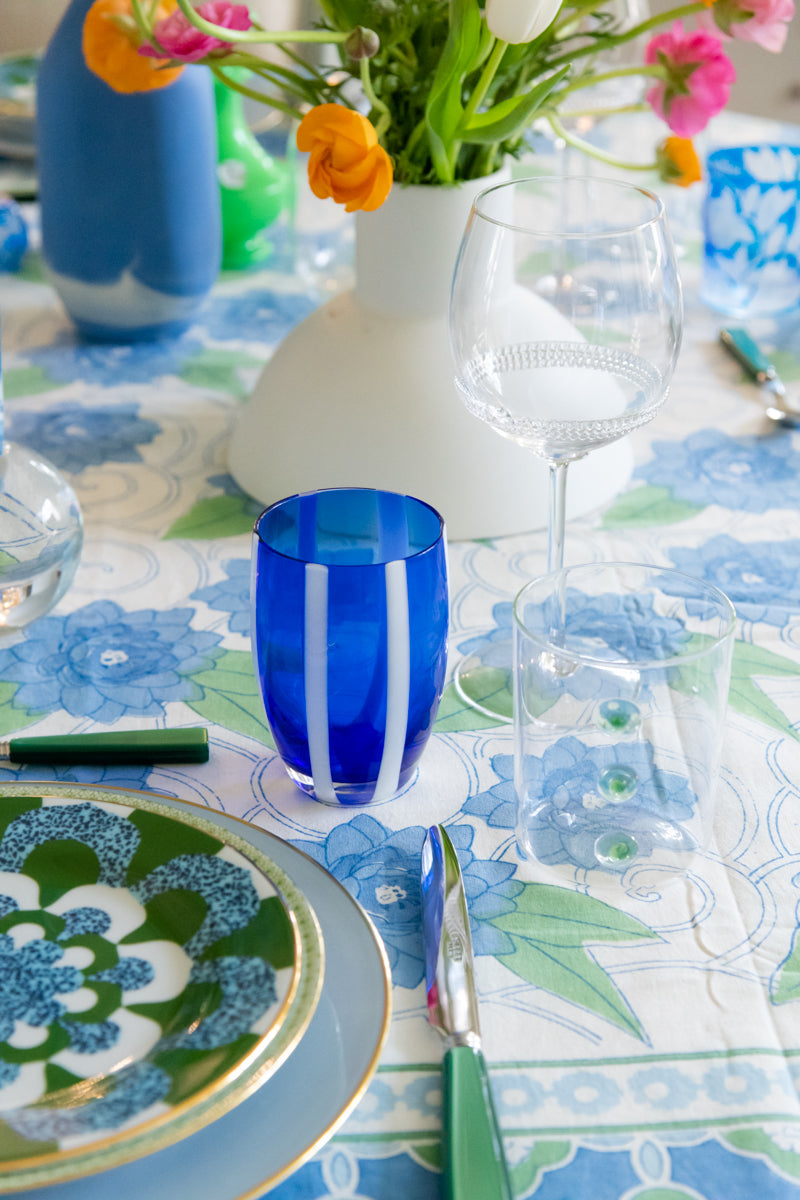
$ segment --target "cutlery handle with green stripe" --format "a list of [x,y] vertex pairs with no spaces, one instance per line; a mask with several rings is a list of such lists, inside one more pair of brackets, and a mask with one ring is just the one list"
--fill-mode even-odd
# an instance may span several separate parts
[[512,1200],[513,1194],[503,1150],[502,1139],[491,1093],[486,1063],[482,1052],[465,1045],[456,1045],[446,1051],[443,1067],[443,1171],[445,1200]]
[[209,760],[208,732],[203,726],[183,729],[158,729],[127,731],[113,731],[90,734],[70,734],[61,736],[19,737],[0,744],[0,759],[21,764],[94,765],[173,763],[202,763]]

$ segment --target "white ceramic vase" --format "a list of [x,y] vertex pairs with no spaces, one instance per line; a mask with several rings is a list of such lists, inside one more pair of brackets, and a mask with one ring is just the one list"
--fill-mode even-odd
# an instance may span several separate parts
[[[502,438],[463,408],[455,387],[447,324],[449,293],[459,244],[474,196],[490,183],[504,178],[502,174],[455,187],[394,187],[382,208],[356,218],[356,284],[352,290],[339,294],[309,316],[287,336],[266,365],[234,428],[229,451],[229,470],[243,490],[265,504],[297,492],[339,486],[381,487],[425,499],[443,513],[451,540],[491,537],[527,531],[546,526],[549,488],[547,466],[526,450]],[[587,513],[610,501],[630,480],[633,459],[629,442],[624,440],[594,452],[570,467],[567,516]]]

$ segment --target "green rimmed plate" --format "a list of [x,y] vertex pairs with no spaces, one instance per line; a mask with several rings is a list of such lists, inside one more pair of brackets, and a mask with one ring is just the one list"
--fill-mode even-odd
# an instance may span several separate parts
[[248,1096],[285,1060],[310,1022],[322,985],[324,953],[316,915],[286,874],[248,842],[197,815],[177,812],[137,792],[58,784],[0,784],[0,1192],[78,1177],[149,1153],[199,1129]]

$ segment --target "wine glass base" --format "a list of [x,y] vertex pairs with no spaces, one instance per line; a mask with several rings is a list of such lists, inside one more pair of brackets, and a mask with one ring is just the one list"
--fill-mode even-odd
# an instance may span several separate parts
[[512,644],[510,640],[503,643],[491,642],[492,659],[507,659],[508,667],[486,664],[478,653],[466,657],[456,666],[453,677],[453,684],[457,695],[466,706],[493,720],[508,723],[513,720],[513,693]]

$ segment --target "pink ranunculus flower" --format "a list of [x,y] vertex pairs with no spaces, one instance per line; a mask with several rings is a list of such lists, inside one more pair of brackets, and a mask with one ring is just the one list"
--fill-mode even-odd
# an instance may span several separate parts
[[676,21],[670,29],[652,38],[645,51],[645,61],[649,64],[659,64],[666,68],[668,79],[659,81],[648,92],[646,98],[656,112],[676,135],[690,138],[704,129],[710,119],[723,109],[729,98],[730,88],[736,77],[735,68],[724,52],[720,38],[702,29],[685,32],[681,21]]
[[[159,45],[146,44],[139,47],[139,54],[161,58],[167,57],[185,63],[195,62],[215,50],[232,48],[230,43],[208,34],[195,27],[180,10],[176,9],[171,15],[157,22],[153,28],[153,34]],[[246,5],[232,3],[228,0],[208,0],[197,8],[197,14],[208,21],[237,31],[250,29],[252,22]]]
[[709,13],[700,14],[700,23],[707,28],[714,25],[725,34],[733,38],[756,43],[766,50],[776,53],[782,52],[787,36],[788,25],[795,13],[794,0],[716,0]]

